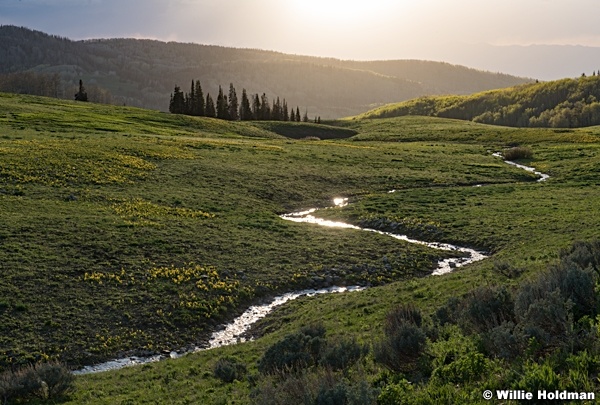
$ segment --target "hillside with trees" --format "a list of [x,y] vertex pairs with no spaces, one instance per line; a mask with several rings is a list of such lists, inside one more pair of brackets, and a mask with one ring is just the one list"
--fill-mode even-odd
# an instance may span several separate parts
[[[354,115],[384,104],[432,94],[466,94],[525,83],[531,80],[497,73],[485,72],[445,63],[407,60],[393,61],[361,62],[293,55],[270,51],[148,40],[126,39],[100,39],[76,41],[14,26],[0,26],[0,90],[12,92],[56,96],[71,99],[76,92],[79,79],[84,81],[90,101],[136,106],[166,111],[174,83],[184,87],[193,78],[199,78],[206,93],[217,94],[219,84],[234,82],[240,88],[245,88],[249,94],[267,94],[273,99],[285,97],[291,105],[305,106],[310,116],[333,118]],[[46,87],[29,83],[56,78],[57,74],[61,83],[42,93],[31,87]],[[31,75],[28,81],[19,76],[25,73]]]
[[509,88],[489,91],[466,96],[436,96],[422,97],[407,101],[381,107],[358,116],[362,118],[385,118],[409,115],[417,115],[469,120],[480,123],[517,127],[545,127],[570,128],[600,125],[600,76],[593,72],[592,76],[588,77],[584,75],[576,79],[565,79],[542,83],[538,82]]

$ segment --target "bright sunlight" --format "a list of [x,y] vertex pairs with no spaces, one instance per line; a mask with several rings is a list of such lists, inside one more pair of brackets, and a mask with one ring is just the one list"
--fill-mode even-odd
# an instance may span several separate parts
[[373,14],[380,14],[388,9],[391,10],[393,6],[398,5],[398,1],[386,0],[360,1],[334,0],[293,0],[288,3],[294,13],[301,18],[326,19],[333,25],[337,23],[341,24],[360,20]]

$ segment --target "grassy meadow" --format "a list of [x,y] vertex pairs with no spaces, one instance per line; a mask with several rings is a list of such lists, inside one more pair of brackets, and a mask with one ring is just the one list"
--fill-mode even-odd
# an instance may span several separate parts
[[[127,354],[151,353],[203,344],[213,329],[253,303],[285,291],[336,284],[372,286],[364,292],[306,298],[282,306],[258,325],[254,333],[263,337],[249,343],[202,352],[180,359],[76,378],[76,389],[64,403],[249,403],[253,382],[239,381],[227,384],[212,376],[214,364],[224,356],[237,356],[255,376],[258,360],[270,345],[303,326],[320,321],[330,338],[349,336],[366,345],[381,337],[384,315],[397,304],[410,302],[429,315],[450,298],[462,296],[478,285],[516,285],[540,272],[574,241],[597,239],[600,226],[600,161],[600,127],[571,130],[503,128],[440,118],[406,117],[376,120],[350,120],[321,124],[230,122],[165,114],[147,110],[63,101],[0,93],[0,370],[31,362],[55,359],[76,367]],[[440,277],[427,277],[438,259],[450,254],[366,232],[332,229],[283,221],[279,214],[316,207],[328,207],[337,196],[349,197],[349,206],[319,211],[318,215],[359,224],[374,219],[434,224],[442,241],[485,250],[493,257]],[[517,144],[531,148],[534,157],[524,162],[551,176],[546,182],[537,182],[534,175],[504,163],[492,153]],[[498,262],[525,269],[521,277],[508,279],[492,270]],[[368,355],[359,368],[373,381],[382,369]]]

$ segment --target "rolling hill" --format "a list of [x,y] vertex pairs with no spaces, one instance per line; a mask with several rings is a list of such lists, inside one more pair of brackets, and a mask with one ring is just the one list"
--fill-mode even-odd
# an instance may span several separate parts
[[[251,94],[264,92],[271,100],[277,97],[286,98],[289,104],[306,109],[311,116],[319,115],[323,118],[334,118],[358,114],[376,106],[432,94],[465,94],[526,83],[527,79],[497,73],[485,72],[445,63],[409,60],[368,62],[350,61],[294,55],[254,49],[239,49],[205,45],[130,39],[100,39],[75,41],[16,26],[0,26],[0,74],[31,72],[39,74],[59,74],[60,85],[56,92],[59,97],[71,99],[79,79],[83,79],[92,99],[167,111],[169,96],[176,84],[187,90],[191,80],[201,80],[204,92],[216,97],[219,84],[226,87],[232,82],[240,92],[243,87]],[[32,93],[25,85],[11,87],[5,84],[3,91]]]
[[532,83],[504,89],[493,90],[466,96],[434,96],[422,97],[403,102],[390,104],[361,114],[356,118],[384,118],[408,115],[418,115],[469,120],[480,123],[518,127],[548,127],[567,128],[600,125],[600,76],[595,75],[590,77],[583,76],[577,79],[566,79],[541,83]]

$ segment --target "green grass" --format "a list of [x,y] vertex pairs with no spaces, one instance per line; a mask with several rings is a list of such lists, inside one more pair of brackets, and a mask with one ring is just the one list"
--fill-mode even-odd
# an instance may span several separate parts
[[[598,237],[598,133],[598,127],[569,131],[509,129],[442,119],[416,117],[338,122],[333,126],[301,124],[302,134],[358,134],[349,138],[317,141],[284,138],[286,124],[295,131],[296,124],[229,122],[171,115],[132,108],[73,103],[26,96],[0,95],[0,367],[53,357],[75,365],[107,359],[126,351],[176,349],[203,342],[214,327],[255,301],[281,292],[313,285],[313,280],[327,272],[349,284],[360,283],[378,286],[364,292],[299,300],[281,308],[259,326],[266,335],[253,343],[192,355],[180,360],[79,378],[71,403],[170,403],[174,397],[181,403],[248,402],[248,383],[223,384],[211,376],[211,366],[224,354],[238,355],[256,373],[256,361],[271,343],[302,326],[321,319],[331,336],[354,336],[367,343],[379,336],[384,315],[395,303],[412,302],[429,314],[450,297],[462,295],[475,286],[516,281],[499,279],[490,271],[495,258],[528,268],[525,277],[540,270],[574,240]],[[314,207],[326,207],[337,196],[350,197],[349,207],[320,211],[319,215],[358,223],[362,218],[381,217],[435,222],[442,229],[444,241],[486,249],[495,257],[441,277],[424,277],[444,253],[366,232],[322,228],[280,220],[278,214]],[[529,164],[552,176],[546,183],[537,183],[534,176],[504,163],[490,153],[515,144],[527,146],[534,152]]]
[[600,108],[597,98],[600,93],[600,79],[595,76],[524,84],[517,86],[487,91],[469,95],[425,96],[398,103],[388,104],[358,115],[354,119],[386,118],[411,115],[416,116],[430,116],[459,119],[482,123],[515,127],[542,127],[569,128],[588,127],[600,124],[598,112]]

